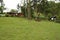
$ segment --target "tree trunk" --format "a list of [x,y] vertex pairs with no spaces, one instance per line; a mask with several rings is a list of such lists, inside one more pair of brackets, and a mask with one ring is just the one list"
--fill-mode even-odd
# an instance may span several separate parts
[[28,19],[29,19],[33,18],[31,16],[31,9],[30,0],[28,0],[27,10],[28,12]]

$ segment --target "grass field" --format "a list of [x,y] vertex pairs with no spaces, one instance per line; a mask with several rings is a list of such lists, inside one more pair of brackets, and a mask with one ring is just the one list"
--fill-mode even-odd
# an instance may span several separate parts
[[11,17],[0,17],[0,40],[60,40],[60,24],[58,23],[57,23],[46,21],[37,22],[33,20],[28,20],[23,18]]

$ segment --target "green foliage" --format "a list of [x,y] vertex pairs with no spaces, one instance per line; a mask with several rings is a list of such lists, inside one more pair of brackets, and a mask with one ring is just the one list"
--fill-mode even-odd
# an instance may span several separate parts
[[0,11],[2,7],[0,5]]
[[60,23],[60,15],[57,15],[57,17],[56,22],[59,23]]
[[31,7],[31,15],[33,19],[34,17],[34,11]]
[[25,17],[27,17],[27,7],[26,9],[23,5],[21,8],[21,10]]
[[52,17],[52,14],[50,13],[49,12],[47,16],[48,18]]
[[60,3],[55,4],[57,5],[57,10],[56,8],[57,12],[57,15],[60,15]]
[[[22,12],[24,13],[25,16],[27,14],[27,16],[30,16],[28,15],[28,10],[30,10],[31,13],[31,15],[34,15],[32,17],[37,17],[38,16],[38,13],[42,13],[45,17],[48,17],[48,18],[52,16],[57,15],[58,16],[60,15],[60,3],[56,3],[52,1],[47,1],[47,0],[39,0],[38,2],[37,0],[34,0],[33,1],[29,3],[29,5],[27,4],[27,6],[25,5],[26,6],[26,11],[24,5],[21,10],[22,10]],[[27,7],[27,6],[29,6],[29,5],[32,7]],[[31,9],[33,7],[34,9]],[[33,4],[32,6],[30,5]],[[38,4],[38,3],[40,3]],[[28,8],[29,8],[29,9]],[[27,9],[28,9],[28,10]]]
[[4,7],[3,0],[0,0],[0,5],[1,3],[0,8],[0,13],[3,13]]
[[46,0],[42,0],[40,4],[40,9],[42,13],[44,13],[48,7],[48,1]]
[[41,20],[47,20],[47,17],[45,15],[41,14],[39,15],[41,16],[39,16]]
[[11,9],[10,12],[15,13],[19,12],[18,11],[14,9]]

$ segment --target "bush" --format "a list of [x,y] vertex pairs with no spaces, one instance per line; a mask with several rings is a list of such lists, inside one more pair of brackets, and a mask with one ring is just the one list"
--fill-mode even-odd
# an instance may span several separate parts
[[38,17],[42,20],[46,20],[47,18],[48,17],[42,16]]
[[55,21],[57,22],[55,23],[60,23],[60,19]]
[[0,17],[5,17],[5,14],[0,14]]
[[60,16],[57,16],[56,22],[59,23],[60,23]]
[[9,17],[9,15],[7,14],[5,14],[5,17]]

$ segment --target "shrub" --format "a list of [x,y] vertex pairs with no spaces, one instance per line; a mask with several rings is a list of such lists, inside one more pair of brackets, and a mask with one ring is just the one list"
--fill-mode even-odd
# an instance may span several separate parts
[[41,20],[46,20],[48,18],[43,15],[39,17]]
[[56,20],[56,23],[60,23],[60,20]]
[[5,17],[9,17],[9,15],[7,14],[5,14]]
[[5,17],[5,14],[0,14],[0,17]]
[[58,23],[60,23],[60,15],[58,15],[56,21]]

